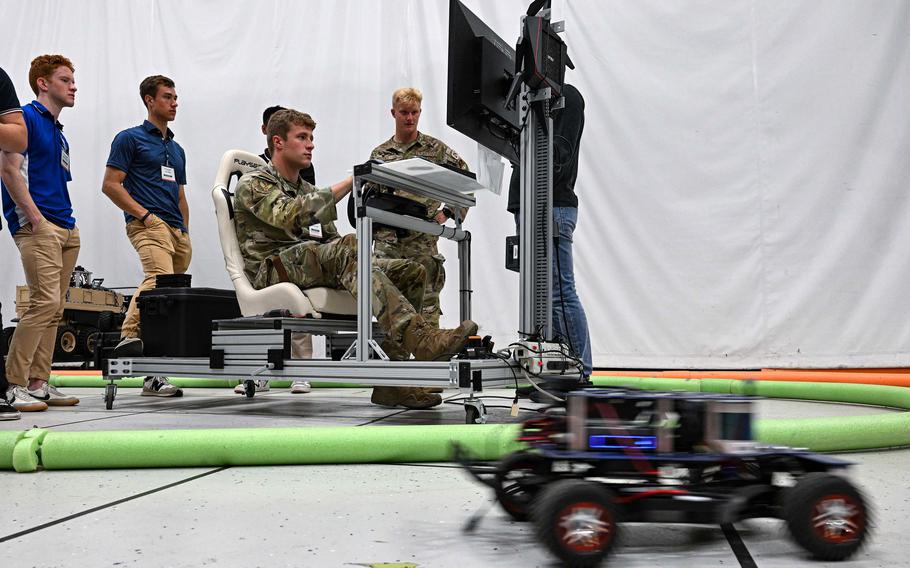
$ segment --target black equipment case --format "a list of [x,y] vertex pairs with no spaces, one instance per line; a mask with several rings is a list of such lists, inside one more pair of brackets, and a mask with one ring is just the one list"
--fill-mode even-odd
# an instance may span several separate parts
[[209,288],[157,288],[142,292],[137,298],[141,321],[140,333],[144,346],[143,355],[147,357],[208,357],[211,349],[212,320],[237,318],[241,315],[235,291]]

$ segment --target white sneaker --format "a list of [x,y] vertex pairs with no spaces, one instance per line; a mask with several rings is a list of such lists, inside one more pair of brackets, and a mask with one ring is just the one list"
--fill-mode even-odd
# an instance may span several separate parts
[[37,389],[32,390],[28,390],[29,395],[36,399],[44,402],[49,406],[73,406],[79,404],[79,399],[74,396],[65,394],[61,392],[55,387],[50,385],[49,382],[44,382],[43,386]]
[[[256,392],[264,392],[270,390],[270,386],[268,380],[256,380]],[[234,392],[237,394],[246,394],[246,382],[244,381],[234,387]]]
[[181,397],[183,394],[183,390],[170,383],[167,377],[155,376],[150,376],[145,379],[141,396],[174,397]]
[[306,381],[298,381],[293,382],[290,388],[290,392],[294,394],[303,394],[311,392],[312,388],[310,383]]
[[6,399],[9,405],[21,412],[45,411],[49,406],[43,401],[37,399],[30,395],[26,387],[10,384],[6,393]]

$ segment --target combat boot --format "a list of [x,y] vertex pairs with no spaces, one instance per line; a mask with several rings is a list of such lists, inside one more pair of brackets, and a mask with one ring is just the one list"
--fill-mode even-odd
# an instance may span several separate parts
[[415,359],[426,361],[440,360],[459,353],[464,347],[469,336],[476,334],[478,328],[477,324],[470,320],[465,320],[456,329],[439,329],[435,328],[418,315],[411,322],[403,334],[402,343],[405,348],[414,354]]
[[426,409],[441,404],[442,400],[440,395],[427,392],[428,389],[416,387],[398,387],[376,386],[373,390],[371,400],[374,404],[393,407],[400,406],[411,409]]

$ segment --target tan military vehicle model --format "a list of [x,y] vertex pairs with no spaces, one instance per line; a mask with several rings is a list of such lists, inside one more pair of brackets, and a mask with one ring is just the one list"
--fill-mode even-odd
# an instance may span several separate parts
[[[125,315],[124,295],[102,286],[103,278],[92,279],[92,273],[77,265],[72,275],[66,295],[63,315],[58,325],[54,356],[55,361],[91,360],[95,353],[99,332],[119,330]],[[29,303],[29,290],[27,286],[16,286],[16,322],[23,315]],[[3,339],[8,345],[12,338],[15,327],[8,327],[3,330]]]

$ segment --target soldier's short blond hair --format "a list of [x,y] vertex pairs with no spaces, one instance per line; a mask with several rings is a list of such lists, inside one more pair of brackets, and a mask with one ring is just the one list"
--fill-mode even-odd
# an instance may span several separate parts
[[412,87],[403,87],[398,89],[393,93],[392,102],[393,107],[400,103],[407,102],[413,102],[418,104],[422,103],[422,93],[419,89]]
[[287,134],[292,126],[297,126],[306,127],[312,130],[316,128],[316,123],[309,114],[300,112],[292,109],[284,109],[277,112],[272,115],[266,127],[266,133],[268,140],[268,147],[270,152],[274,151],[274,147],[273,137],[277,135],[283,140],[287,140]]

